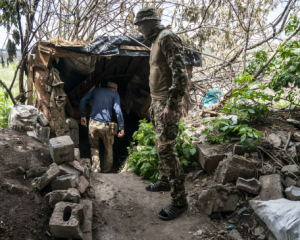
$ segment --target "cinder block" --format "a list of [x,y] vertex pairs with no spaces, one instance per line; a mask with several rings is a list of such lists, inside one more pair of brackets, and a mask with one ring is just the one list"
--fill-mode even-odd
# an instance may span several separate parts
[[226,156],[224,152],[223,153],[223,148],[219,145],[212,145],[205,143],[203,144],[198,144],[199,156],[199,162],[203,170],[210,172],[215,170],[218,166],[219,162],[223,160]]
[[214,176],[215,181],[219,182],[223,184],[229,183],[232,182],[236,182],[239,177],[247,178],[251,178],[254,177],[255,173],[254,168],[255,170],[255,164],[251,161],[243,158],[237,155],[233,155],[233,156],[226,159],[219,163],[219,164]]
[[83,205],[84,219],[84,220],[81,224],[81,226],[80,226],[83,233],[85,233],[92,232],[92,228],[93,212],[93,205],[91,200],[84,199],[81,204]]
[[83,234],[80,228],[80,222],[82,222],[84,218],[83,210],[83,206],[80,204],[64,202],[60,202],[55,205],[55,208],[51,217],[49,225],[52,236],[56,238],[68,238],[83,239]]
[[52,158],[55,163],[60,164],[66,162],[70,162],[74,161],[74,144],[72,140],[69,136],[61,136],[59,137],[58,137],[50,139],[49,143],[50,145],[50,154]]
[[248,192],[252,194],[256,194],[256,196],[259,192],[259,191],[261,184],[259,181],[254,178],[250,179],[245,179],[240,177],[237,181],[236,186],[239,189]]
[[47,194],[45,197],[46,202],[48,203],[51,208],[54,208],[57,203],[62,201],[67,202],[80,203],[81,198],[78,190],[74,188],[70,188],[67,190],[56,190]]
[[57,164],[55,162],[48,167],[46,171],[38,180],[36,186],[38,190],[40,190],[47,186],[50,182],[58,176],[60,172],[60,170]]
[[77,174],[68,174],[66,175],[60,176],[56,178],[56,179],[51,182],[51,186],[52,190],[67,190],[70,188],[77,188],[79,183],[79,175]]

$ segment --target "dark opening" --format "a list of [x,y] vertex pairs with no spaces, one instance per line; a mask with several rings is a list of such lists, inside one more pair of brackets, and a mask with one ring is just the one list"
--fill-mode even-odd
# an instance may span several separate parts
[[72,208],[69,206],[67,206],[64,210],[63,216],[63,220],[66,221],[68,221],[70,219],[72,211]]
[[[80,75],[73,74],[76,69],[69,69],[68,59],[66,58],[59,62],[56,67],[65,74],[61,76],[65,82],[64,88],[67,94],[73,108],[74,114],[73,118],[80,119],[79,104],[80,100],[94,87],[106,87],[107,82],[112,81],[118,85],[118,92],[121,102],[121,107],[123,115],[125,127],[125,136],[122,138],[114,137],[113,152],[113,166],[110,173],[117,173],[124,162],[128,154],[127,148],[132,140],[132,135],[138,128],[139,120],[144,118],[147,107],[150,92],[149,85],[149,74],[150,70],[148,57],[142,57],[117,56],[109,58],[103,58],[96,60],[95,70],[91,73],[89,77],[84,78]],[[90,145],[89,146],[88,128],[81,125],[79,127],[79,145],[81,158],[91,158]],[[99,138],[100,146],[100,163],[103,158],[104,152],[104,146],[103,141]],[[90,114],[91,105],[87,104],[86,117]],[[113,116],[112,121],[117,123],[117,117]],[[86,121],[89,121],[88,116]]]

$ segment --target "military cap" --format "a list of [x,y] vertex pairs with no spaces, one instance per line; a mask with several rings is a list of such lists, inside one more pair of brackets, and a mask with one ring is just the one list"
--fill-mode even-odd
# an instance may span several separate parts
[[158,13],[155,8],[151,8],[147,7],[142,9],[137,13],[136,18],[134,21],[134,24],[137,25],[137,23],[147,20],[154,20],[161,21],[161,19],[159,17]]
[[110,82],[108,82],[107,85],[107,87],[113,88],[117,90],[117,86],[118,87],[116,83]]

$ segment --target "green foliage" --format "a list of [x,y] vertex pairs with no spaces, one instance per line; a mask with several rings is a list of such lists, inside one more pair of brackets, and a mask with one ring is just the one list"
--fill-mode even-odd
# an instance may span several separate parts
[[289,20],[289,21],[285,28],[285,34],[288,35],[289,35],[296,29],[300,22],[298,17],[296,15],[292,15],[291,13]]
[[20,44],[20,36],[19,31],[15,29],[14,31],[13,29],[13,33],[12,36],[17,46],[18,45]]
[[[155,133],[153,129],[152,123],[147,123],[147,120],[140,120],[139,129],[133,135],[133,140],[137,141],[137,145],[133,141],[128,148],[128,155],[127,160],[128,168],[131,168],[133,172],[143,177],[143,179],[153,182],[157,181],[159,175],[158,168],[158,161],[159,161],[155,144]],[[197,155],[197,148],[193,147],[192,140],[198,140],[197,138],[193,138],[189,137],[185,130],[192,128],[187,127],[180,121],[179,132],[177,138],[177,142],[176,149],[181,163],[184,169],[192,165],[191,159]]]
[[3,56],[1,58],[1,64],[4,69],[5,67],[5,62]]
[[6,50],[8,55],[8,59],[7,57],[8,62],[12,63],[14,58],[16,58],[16,53],[17,49],[16,48],[16,44],[12,41],[9,39],[6,46]]
[[12,105],[7,92],[3,92],[2,94],[0,91],[0,129],[2,128],[6,128],[8,125],[8,119],[12,106]]
[[210,121],[208,120],[203,121],[204,124],[213,123],[205,129],[203,133],[207,135],[207,141],[210,142],[214,143],[229,142],[231,141],[232,137],[236,137],[240,136],[241,138],[240,142],[237,143],[241,144],[242,148],[255,148],[253,141],[257,140],[260,144],[261,140],[260,136],[262,134],[261,133],[253,128],[249,127],[245,124],[236,124],[230,119],[223,119],[215,118]]

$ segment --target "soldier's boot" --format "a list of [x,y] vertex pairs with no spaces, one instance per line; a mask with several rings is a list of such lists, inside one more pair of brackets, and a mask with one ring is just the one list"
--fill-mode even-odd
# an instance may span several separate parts
[[94,172],[98,172],[100,173],[101,171],[100,164],[99,149],[93,148],[91,148],[92,165],[91,170]]

